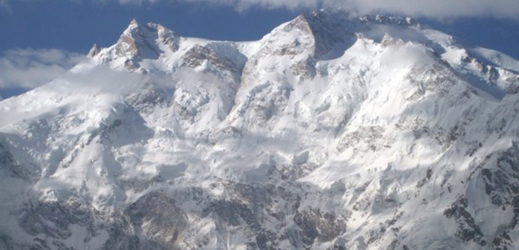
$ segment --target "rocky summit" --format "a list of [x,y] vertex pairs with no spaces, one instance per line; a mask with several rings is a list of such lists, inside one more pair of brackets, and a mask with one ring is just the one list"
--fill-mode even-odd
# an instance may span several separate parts
[[258,41],[243,42],[217,41],[183,37],[159,24],[132,21],[114,45],[106,48],[94,46],[86,59],[64,76],[26,93],[0,102],[0,250],[161,250],[184,249],[343,249],[358,250],[395,249],[519,249],[519,62],[500,52],[459,42],[453,37],[437,30],[425,29],[409,18],[382,16],[349,17],[346,13],[322,10],[304,14],[278,27]]

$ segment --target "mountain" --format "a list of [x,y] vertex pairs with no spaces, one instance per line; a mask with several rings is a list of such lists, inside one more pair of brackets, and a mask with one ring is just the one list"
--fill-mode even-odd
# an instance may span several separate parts
[[454,37],[439,31],[424,28],[409,18],[382,16],[348,17],[345,13],[322,10],[304,14],[278,27],[258,41],[244,42],[216,41],[183,37],[158,24],[131,22],[115,44],[107,48],[93,47],[87,60],[74,67],[68,75],[21,95],[0,101],[0,249],[133,249],[137,250],[202,249],[519,249],[519,62],[500,52],[458,42]]

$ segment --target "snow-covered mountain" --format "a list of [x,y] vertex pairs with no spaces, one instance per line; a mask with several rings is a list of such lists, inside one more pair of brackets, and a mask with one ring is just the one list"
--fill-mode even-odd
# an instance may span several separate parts
[[425,29],[408,18],[369,16],[351,19],[345,13],[322,10],[302,15],[278,27],[258,41],[246,42],[213,41],[182,37],[158,24],[132,22],[113,46],[107,48],[93,47],[88,60],[78,65],[66,76],[19,96],[0,101],[0,249],[134,249],[138,250],[195,249],[519,249],[519,61],[496,51],[459,43],[452,36],[435,30]]

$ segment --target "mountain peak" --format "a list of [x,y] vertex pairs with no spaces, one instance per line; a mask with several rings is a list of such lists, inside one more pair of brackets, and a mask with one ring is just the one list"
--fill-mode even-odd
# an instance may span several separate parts
[[101,51],[101,47],[100,47],[96,44],[94,44],[92,48],[90,50],[87,55],[87,57],[92,58],[97,55]]
[[148,58],[152,58],[156,59],[162,52],[157,43],[163,43],[170,47],[173,51],[177,49],[176,40],[178,43],[178,38],[175,38],[174,33],[170,30],[163,27],[162,25],[154,23],[141,24],[135,19],[133,19],[125,31],[121,35],[116,45],[116,54],[120,56],[124,56],[132,58],[138,57],[141,59]]
[[287,24],[284,29],[284,31],[289,31],[296,28],[313,37],[314,51],[313,55],[316,57],[320,57],[330,51],[335,45],[343,43],[349,40],[354,35],[352,21],[347,13],[343,11],[338,11],[323,9],[322,10],[310,12],[306,12],[298,16]]
[[147,59],[156,60],[163,54],[177,51],[179,47],[180,39],[175,33],[159,24],[153,23],[139,23],[136,19],[132,19],[128,26],[121,34],[118,40],[113,46],[103,49],[96,45],[88,52],[88,57],[94,58],[101,63],[106,63],[115,68],[124,68],[128,70],[133,71],[140,68],[142,60]]
[[134,17],[130,22],[127,28],[127,30],[135,29],[135,28],[139,27],[139,23]]
[[121,37],[126,36],[134,40],[139,37],[142,37],[146,35],[145,32],[147,31],[146,28],[147,28],[151,25],[155,25],[150,23],[144,25],[140,24],[136,19],[132,19],[128,26],[127,27],[123,32],[121,35]]

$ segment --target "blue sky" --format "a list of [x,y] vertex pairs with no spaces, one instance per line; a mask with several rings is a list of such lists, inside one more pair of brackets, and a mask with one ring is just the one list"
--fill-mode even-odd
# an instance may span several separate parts
[[222,40],[251,40],[258,39],[276,26],[295,17],[298,12],[284,9],[269,10],[260,8],[239,12],[231,7],[211,4],[189,3],[180,2],[134,5],[122,5],[113,1],[104,3],[61,1],[40,1],[12,1],[10,4],[11,12],[4,10],[0,16],[0,29],[3,34],[9,34],[0,44],[0,50],[4,50],[19,47],[46,48],[57,48],[86,53],[93,43],[97,43],[102,46],[107,46],[113,44],[132,19],[136,18],[139,22],[157,22],[184,36],[191,36]]
[[[292,19],[302,11],[322,7],[342,7],[359,14],[380,12],[400,14],[417,18],[421,23],[447,32],[466,42],[502,51],[519,59],[519,0],[457,0],[455,5],[449,0],[435,0],[436,5],[431,5],[429,0],[375,0],[369,1],[351,0],[196,0],[7,0],[0,0],[0,92],[0,96],[7,97],[38,86],[65,72],[82,58],[95,42],[104,47],[114,43],[133,17],[142,22],[153,22],[160,23],[183,36],[198,37],[220,40],[257,40],[281,23]],[[433,7],[439,4],[444,4],[441,8]]]

